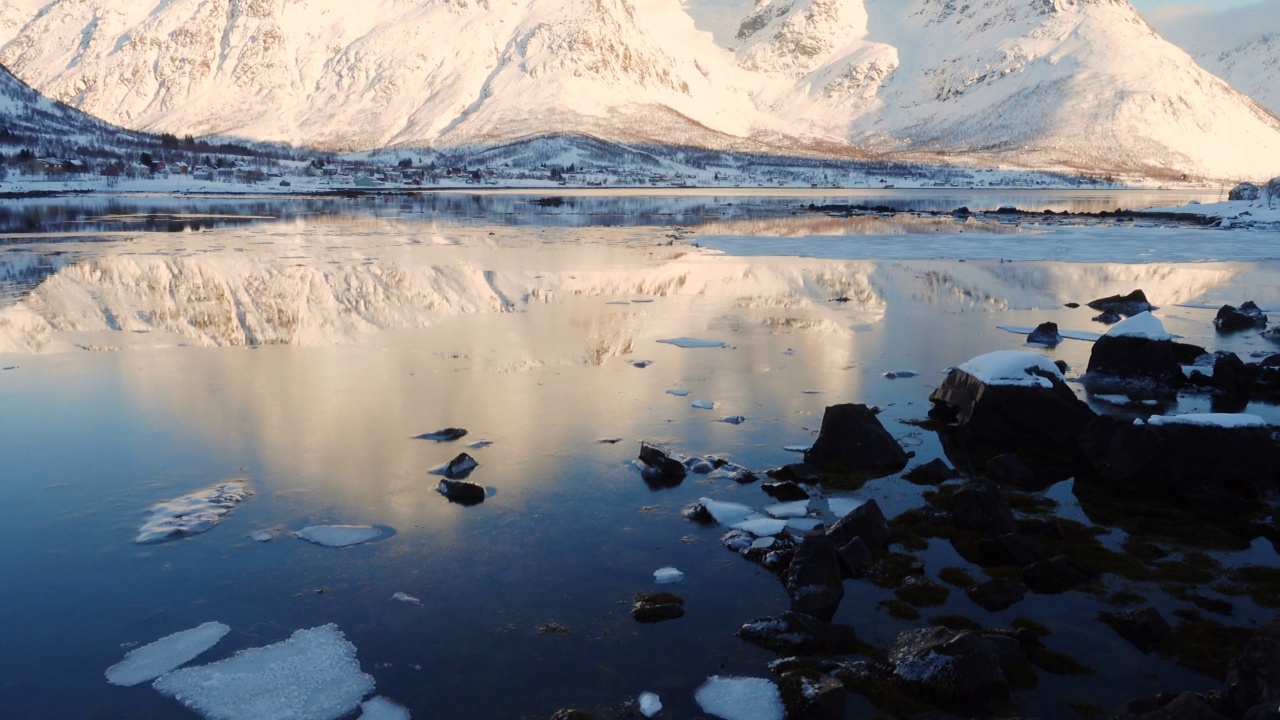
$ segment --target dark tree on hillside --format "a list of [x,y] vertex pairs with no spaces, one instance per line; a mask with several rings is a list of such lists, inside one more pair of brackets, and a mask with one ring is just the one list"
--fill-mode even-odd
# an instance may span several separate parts
[[139,162],[143,165],[150,169],[154,167],[154,162],[152,157],[150,153],[146,152],[142,152],[139,157]]

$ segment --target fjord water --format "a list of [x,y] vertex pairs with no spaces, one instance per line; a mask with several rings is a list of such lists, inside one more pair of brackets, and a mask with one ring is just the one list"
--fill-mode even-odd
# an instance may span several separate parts
[[[943,369],[990,350],[1021,347],[1023,338],[996,327],[1054,321],[1064,328],[1099,330],[1088,310],[1062,306],[1141,287],[1158,306],[1169,330],[1195,343],[1247,353],[1273,348],[1255,334],[1218,339],[1212,331],[1213,306],[1250,299],[1280,311],[1280,263],[1263,252],[1245,262],[1225,260],[1213,246],[1246,235],[1188,228],[1036,228],[947,220],[945,252],[923,258],[918,249],[945,231],[931,218],[884,219],[868,233],[796,209],[822,197],[737,195],[587,197],[563,206],[534,205],[518,195],[268,201],[120,200],[104,221],[99,199],[79,200],[49,214],[86,220],[90,230],[57,229],[0,245],[0,457],[4,458],[0,496],[0,611],[6,619],[0,701],[5,717],[189,717],[178,704],[147,687],[111,687],[102,674],[131,647],[213,620],[233,629],[200,663],[283,639],[299,628],[337,623],[378,690],[423,717],[545,717],[564,705],[614,711],[646,689],[658,693],[672,718],[695,715],[694,691],[710,674],[766,676],[770,654],[732,637],[739,624],[786,610],[786,593],[771,575],[718,545],[723,528],[691,524],[680,510],[702,495],[762,507],[773,502],[757,487],[692,475],[678,487],[651,491],[631,464],[641,440],[664,442],[681,454],[719,454],[758,471],[798,459],[781,446],[811,442],[827,404],[878,404],[885,427],[923,462],[943,454],[936,436],[902,421],[923,419]],[[1006,611],[989,615],[957,592],[935,614],[962,613],[996,628],[1023,614],[1054,629],[1050,645],[1106,670],[1090,677],[1042,676],[1039,690],[1021,696],[1026,713],[1056,716],[1082,696],[1104,707],[1161,690],[1210,688],[1214,681],[1137,650],[1093,619],[1101,603],[1088,595],[1034,596]],[[207,533],[155,546],[132,543],[151,506],[230,478],[247,478],[254,493]],[[685,618],[654,625],[637,625],[628,614],[635,591],[655,589],[652,571],[671,564],[684,572]],[[851,580],[838,618],[880,646],[911,626],[875,608],[891,592]],[[481,463],[470,479],[491,489],[486,502],[468,508],[445,501],[428,471],[465,450]],[[338,550],[302,542],[289,532],[327,523],[376,525],[387,532],[376,542]],[[844,495],[877,499],[890,516],[920,504],[920,489],[891,476]],[[108,224],[138,213],[225,219],[182,234]],[[1048,354],[1082,372],[1090,344],[1069,340]],[[932,543],[926,572],[964,563],[948,545]],[[412,436],[452,425],[470,430],[462,440],[441,444]],[[681,335],[722,341],[727,347],[685,349],[656,341]],[[1235,598],[1234,624],[1255,625],[1270,615]],[[1019,242],[1017,263],[990,249],[995,239]],[[1071,197],[1040,196],[1024,206],[1073,207]],[[823,258],[803,256],[805,241],[824,246]],[[938,209],[979,202],[943,196]],[[850,695],[848,718],[870,711]],[[422,600],[420,606],[390,600],[399,591]],[[1275,423],[1275,407],[1249,407]],[[1205,410],[1192,399],[1176,411]],[[1069,500],[1069,482],[1051,492]]]

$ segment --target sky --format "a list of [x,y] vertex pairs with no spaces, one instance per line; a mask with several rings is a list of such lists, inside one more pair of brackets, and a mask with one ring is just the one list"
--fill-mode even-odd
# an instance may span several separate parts
[[1256,3],[1260,0],[1132,0],[1134,6],[1149,20],[1181,15],[1197,11],[1220,11]]

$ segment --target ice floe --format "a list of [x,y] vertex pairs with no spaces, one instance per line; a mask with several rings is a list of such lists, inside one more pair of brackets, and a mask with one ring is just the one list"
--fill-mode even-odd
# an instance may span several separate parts
[[696,400],[690,405],[694,408],[699,409],[704,409],[708,410],[712,409],[716,406],[713,401],[700,400]]
[[900,370],[896,371],[888,371],[882,374],[884,378],[891,379],[902,379],[915,377],[919,375],[918,372],[910,370]]
[[1167,415],[1155,415],[1148,418],[1147,422],[1152,425],[1187,424],[1205,426],[1214,426],[1226,428],[1255,427],[1262,427],[1267,424],[1261,416],[1250,414],[1218,413],[1201,413],[1199,414]]
[[847,515],[854,510],[866,503],[865,500],[850,498],[829,498],[827,502],[829,511],[837,518],[841,518]]
[[695,693],[695,699],[703,711],[726,720],[783,720],[785,712],[781,696],[777,686],[769,679],[714,676],[706,681]]
[[697,348],[717,348],[726,347],[725,343],[719,341],[704,339],[685,337],[676,337],[678,338],[660,339],[657,342],[676,346],[682,348],[690,349]]
[[685,397],[689,395],[691,391],[684,389],[669,389],[665,392],[668,394],[679,397]]
[[684,577],[684,573],[676,568],[668,565],[653,572],[654,578],[656,584],[669,584],[681,582]]
[[803,453],[811,449],[812,445],[810,444],[794,444],[788,445],[782,447],[783,451]]
[[401,591],[397,591],[391,596],[391,600],[413,605],[421,605],[421,600],[418,598]]
[[225,514],[251,494],[248,483],[241,479],[218,484],[200,491],[154,505],[151,509],[151,516],[140,529],[135,542],[141,544],[157,543],[181,537],[202,533],[217,525]]
[[809,499],[775,504],[764,508],[765,512],[775,518],[779,518],[786,519],[803,517],[807,515],[809,510]]
[[313,543],[329,547],[345,547],[359,544],[373,540],[382,535],[382,531],[372,526],[356,525],[321,525],[307,527],[294,533],[298,537]]
[[108,681],[113,684],[128,687],[152,680],[185,664],[214,646],[231,630],[228,626],[217,622],[206,622],[198,627],[174,633],[144,646],[133,649],[118,663],[107,669],[105,674]]
[[358,720],[410,720],[411,714],[407,709],[382,696],[376,696],[360,704],[361,714]]
[[[1095,332],[1082,330],[1064,329],[1059,328],[1058,334],[1063,338],[1091,342],[1096,341],[1103,334]],[[1022,335],[1029,335],[1036,329],[1030,326],[1012,325],[1001,324],[996,328],[1009,332]]]
[[809,532],[823,523],[819,518],[807,518],[791,518],[786,521],[786,526],[802,534]]
[[1052,383],[1045,375],[1063,380],[1061,370],[1044,355],[1018,350],[1001,350],[978,356],[959,366],[960,370],[988,385],[1003,385],[1052,387]]
[[717,501],[704,497],[698,500],[717,523],[728,525],[747,519],[754,511],[748,506],[737,503]]
[[764,550],[773,547],[777,542],[776,537],[771,536],[759,537],[751,543],[748,547],[749,550]]
[[472,449],[481,449],[489,446],[495,443],[494,441],[488,440],[477,440],[477,441],[470,443],[465,447]]
[[786,528],[787,520],[782,519],[762,518],[751,518],[729,525],[733,529],[742,530],[758,537],[773,536],[781,532]]
[[267,646],[243,650],[228,658],[208,665],[176,670],[158,678],[152,687],[210,720],[261,720],[265,718],[286,718],[300,720],[335,720],[353,711],[365,696],[374,690],[374,679],[360,670],[355,648],[334,624],[298,631],[287,640]]
[[1172,340],[1172,335],[1167,332],[1163,324],[1157,317],[1146,311],[1128,318],[1114,325],[1106,334],[1113,337],[1121,336],[1146,338],[1152,340]]
[[275,536],[270,530],[260,530],[251,534],[250,537],[253,541],[264,543],[273,540]]
[[651,692],[642,692],[639,696],[639,711],[647,718],[651,718],[658,714],[663,708],[662,704],[658,695]]

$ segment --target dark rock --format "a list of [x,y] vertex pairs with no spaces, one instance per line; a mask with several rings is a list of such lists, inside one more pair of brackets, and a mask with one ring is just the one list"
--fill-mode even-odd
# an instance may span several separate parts
[[886,549],[891,533],[887,520],[875,499],[870,499],[834,523],[827,531],[827,536],[838,550],[854,539],[860,539],[868,550],[873,554],[880,554]]
[[797,483],[813,484],[822,481],[822,471],[815,466],[806,462],[799,463],[792,463],[768,472],[771,477],[780,481],[789,481]]
[[1066,360],[1058,359],[1053,361],[1054,364],[1064,376],[1070,371],[1070,367]]
[[702,502],[698,501],[686,507],[682,512],[684,517],[700,524],[707,525],[713,524],[716,522],[714,518]]
[[1113,311],[1105,311],[1090,319],[1093,321],[1109,325],[1117,323],[1122,319],[1121,315]]
[[463,480],[445,478],[439,481],[437,490],[452,502],[465,505],[477,504],[483,501],[487,495],[484,487],[475,483]]
[[552,714],[550,720],[593,720],[592,715],[583,710],[571,708],[567,708],[558,710]]
[[821,620],[830,622],[844,595],[843,578],[840,559],[835,546],[822,527],[818,527],[806,534],[797,548],[785,575],[785,585],[792,611],[809,614]]
[[1255,632],[1239,653],[1229,662],[1226,680],[1225,700],[1233,715],[1244,715],[1249,709],[1264,703],[1274,706],[1280,703],[1280,618],[1276,618]]
[[1007,579],[997,578],[979,584],[969,588],[964,592],[972,601],[990,612],[1003,610],[1019,602],[1025,597],[1027,590],[1026,586],[1019,582]]
[[966,484],[952,495],[951,517],[954,523],[964,529],[984,532],[989,531],[999,534],[1005,534],[1015,531],[1016,527],[1012,511],[995,484],[984,480],[978,480]]
[[1172,628],[1154,607],[1147,606],[1139,609],[1130,609],[1117,612],[1104,612],[1099,614],[1099,619],[1112,628],[1125,639],[1144,652],[1148,652],[1168,637],[1172,632]]
[[1217,331],[1225,333],[1251,329],[1265,328],[1268,318],[1253,301],[1246,301],[1239,308],[1229,305],[1222,305],[1213,321]]
[[841,655],[855,653],[859,648],[857,634],[852,626],[826,622],[806,614],[789,611],[777,617],[763,617],[748,622],[735,631],[735,635],[754,644],[776,652],[797,655],[825,654],[830,655]]
[[987,567],[1004,566],[1024,567],[1047,557],[1047,553],[1042,545],[1033,539],[1016,533],[1007,533],[994,538],[985,538],[979,541],[978,549],[982,565]]
[[826,408],[819,436],[811,448],[804,455],[805,461],[825,472],[836,474],[864,474],[878,476],[900,471],[907,463],[908,457],[896,440],[885,429],[871,409],[862,404],[842,404]]
[[680,618],[685,614],[683,598],[670,593],[637,593],[630,615],[639,623],[653,623]]
[[779,482],[764,483],[760,486],[763,491],[779,501],[787,502],[806,499],[810,497],[809,493],[794,481],[777,481]]
[[1216,392],[1214,411],[1242,411],[1247,404],[1254,385],[1261,373],[1260,368],[1246,364],[1234,353],[1227,352],[1218,355],[1214,363],[1212,375],[1209,379],[1209,384]]
[[1036,476],[1034,471],[1026,466],[1016,454],[1006,453],[992,458],[987,462],[983,474],[988,478],[1002,484],[1026,488],[1036,486]]
[[444,442],[453,441],[465,436],[469,432],[465,429],[459,428],[445,428],[440,430],[415,436],[416,439],[432,440],[438,442]]
[[1251,202],[1259,199],[1261,190],[1257,185],[1247,182],[1241,182],[1228,192],[1228,200],[1233,201],[1247,201]]
[[1155,700],[1137,700],[1127,702],[1110,716],[1112,720],[1227,720],[1226,716],[1218,712],[1204,696],[1191,692],[1184,692],[1177,694],[1163,694]]
[[903,475],[904,479],[916,484],[925,485],[938,485],[946,481],[960,476],[960,473],[949,466],[938,457],[912,469]]
[[686,476],[688,471],[682,461],[663,446],[642,441],[639,457],[642,475],[646,481],[653,485],[672,486],[680,484]]
[[1186,384],[1187,379],[1181,366],[1192,362],[1204,353],[1204,348],[1175,342],[1169,339],[1155,340],[1140,336],[1104,335],[1094,343],[1084,379],[1087,388],[1095,392],[1138,390],[1156,392],[1172,392]]
[[873,562],[873,554],[861,537],[855,537],[837,548],[843,570],[846,576],[852,578],[858,578],[864,575]]
[[461,453],[444,466],[441,472],[446,478],[453,479],[465,479],[479,465],[468,453]]
[[843,682],[826,674],[798,672],[789,672],[780,675],[778,682],[788,720],[840,720],[844,717],[845,707],[845,692]]
[[1140,288],[1124,296],[1116,295],[1097,299],[1087,303],[1088,307],[1100,311],[1117,313],[1126,316],[1131,316],[1155,309],[1148,301],[1144,293]]
[[1036,344],[1052,347],[1062,342],[1063,338],[1059,333],[1059,329],[1056,323],[1050,322],[1046,322],[1039,325],[1029,334],[1026,342]]
[[902,632],[897,638],[888,656],[895,681],[908,691],[920,694],[942,709],[966,713],[984,713],[1009,700],[1009,684],[1002,667],[1000,651],[982,633],[975,631],[957,632],[941,627]]
[[1075,437],[1096,415],[1058,375],[1039,369],[1040,357],[1027,352],[1028,368],[1046,382],[1032,385],[989,384],[959,368],[952,369],[945,380],[929,397],[933,406],[929,413],[930,417],[949,424],[942,433],[944,444],[951,442],[963,451],[972,466],[981,467],[993,456],[1016,451],[1024,460],[1074,466],[1079,460],[1074,444]]
[[1091,579],[1089,575],[1069,560],[1066,556],[1060,555],[1030,564],[1023,569],[1023,582],[1034,592],[1044,594],[1056,594],[1064,592],[1084,583]]

